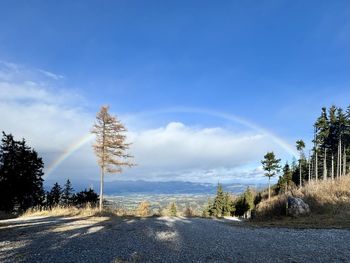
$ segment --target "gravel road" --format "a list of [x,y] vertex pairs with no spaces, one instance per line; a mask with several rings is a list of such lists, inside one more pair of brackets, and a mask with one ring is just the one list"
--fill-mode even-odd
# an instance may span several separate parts
[[145,218],[141,219],[103,218],[67,218],[53,217],[47,218],[38,217],[34,218],[5,220],[0,221],[0,262],[85,262],[221,262],[350,262],[350,230],[323,229],[306,229],[302,230],[281,228],[256,228],[234,225],[224,220],[218,220],[195,218]]

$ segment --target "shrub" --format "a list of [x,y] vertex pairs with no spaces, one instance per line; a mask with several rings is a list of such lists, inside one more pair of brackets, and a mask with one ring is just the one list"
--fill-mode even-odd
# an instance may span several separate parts
[[150,215],[150,203],[147,201],[142,201],[138,206],[136,210],[136,215],[138,216],[145,217]]
[[195,213],[193,209],[189,206],[188,206],[184,209],[183,214],[185,217],[191,217],[195,216]]
[[177,208],[175,203],[174,202],[170,204],[169,211],[169,215],[172,216],[177,216]]

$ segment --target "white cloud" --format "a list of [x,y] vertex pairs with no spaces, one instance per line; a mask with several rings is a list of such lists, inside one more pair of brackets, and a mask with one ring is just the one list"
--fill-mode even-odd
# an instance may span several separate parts
[[[133,127],[128,127],[131,131],[128,138],[133,142],[131,151],[134,156],[138,166],[132,169],[126,169],[122,175],[110,178],[126,179],[161,180],[178,180],[204,182],[228,181],[251,182],[258,181],[262,178],[262,172],[259,166],[259,161],[268,150],[275,150],[278,154],[282,154],[284,150],[268,135],[257,131],[251,132],[239,133],[220,127],[192,127],[179,122],[170,122],[163,126],[145,130],[133,130]],[[55,159],[60,156],[69,145],[77,141],[89,131],[94,120],[95,113],[89,113],[79,106],[81,101],[79,95],[62,88],[57,89],[58,84],[46,81],[47,74],[41,70],[42,76],[38,75],[37,69],[33,75],[30,69],[20,67],[14,64],[0,62],[0,130],[13,134],[17,138],[26,138],[30,146],[34,147],[43,156],[47,166]],[[97,166],[90,145],[86,145],[60,165],[51,175],[50,179],[66,178],[98,180]],[[52,80],[59,81],[60,77],[51,76]]]
[[45,70],[39,69],[37,69],[37,71],[45,75],[46,76],[55,80],[59,80],[65,78],[62,75],[56,74],[53,73]]
[[198,129],[189,127],[179,122],[173,122],[164,127],[143,131],[132,135],[132,141],[134,142],[133,149],[140,165],[147,167],[156,167],[165,168],[174,167],[184,169],[197,167],[198,168],[208,169],[214,166],[227,166],[229,167],[246,164],[259,157],[263,151],[265,151],[271,143],[268,137],[262,134],[236,134],[219,127]]
[[59,151],[71,141],[75,140],[86,133],[89,129],[93,116],[88,115],[78,107],[75,106],[75,102],[79,101],[79,96],[73,93],[63,89],[52,88],[52,83],[48,83],[44,81],[36,74],[31,75],[29,69],[22,69],[14,64],[0,62],[0,130],[9,133],[13,133],[16,138],[25,138],[34,146],[42,151]]
[[282,154],[284,150],[274,142],[272,138],[267,135],[255,133],[236,133],[232,131],[218,127],[206,128],[199,128],[187,126],[180,122],[172,122],[163,127],[136,132],[132,133],[130,138],[133,143],[132,148],[133,153],[138,166],[132,170],[125,170],[126,176],[132,176],[133,178],[153,180],[174,180],[214,182],[218,180],[225,181],[234,181],[254,180],[258,178],[262,178],[262,171],[259,162],[263,155],[272,148],[278,153]]

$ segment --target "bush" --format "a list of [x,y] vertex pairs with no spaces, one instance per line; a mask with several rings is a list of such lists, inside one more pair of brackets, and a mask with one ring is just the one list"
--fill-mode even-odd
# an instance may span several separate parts
[[150,215],[150,203],[147,201],[142,201],[138,206],[136,210],[136,215],[141,217],[145,217]]
[[171,203],[169,209],[169,215],[172,216],[177,216],[177,208],[175,203]]
[[184,209],[183,214],[185,217],[191,217],[195,216],[195,213],[193,209],[189,206],[188,206]]
[[277,217],[285,216],[286,214],[286,201],[287,203],[286,195],[278,195],[277,196],[273,196],[270,200],[266,200],[259,203],[256,207],[254,211],[254,214],[255,218],[262,219],[272,218]]

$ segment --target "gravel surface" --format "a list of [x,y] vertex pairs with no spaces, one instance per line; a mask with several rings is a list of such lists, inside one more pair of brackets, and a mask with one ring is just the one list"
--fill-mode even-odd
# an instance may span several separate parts
[[0,262],[93,262],[260,262],[350,262],[350,230],[322,229],[255,228],[244,226],[238,226],[226,220],[218,220],[195,218],[146,218],[142,219],[104,218],[54,218],[32,217],[34,218],[5,220],[0,221]]

